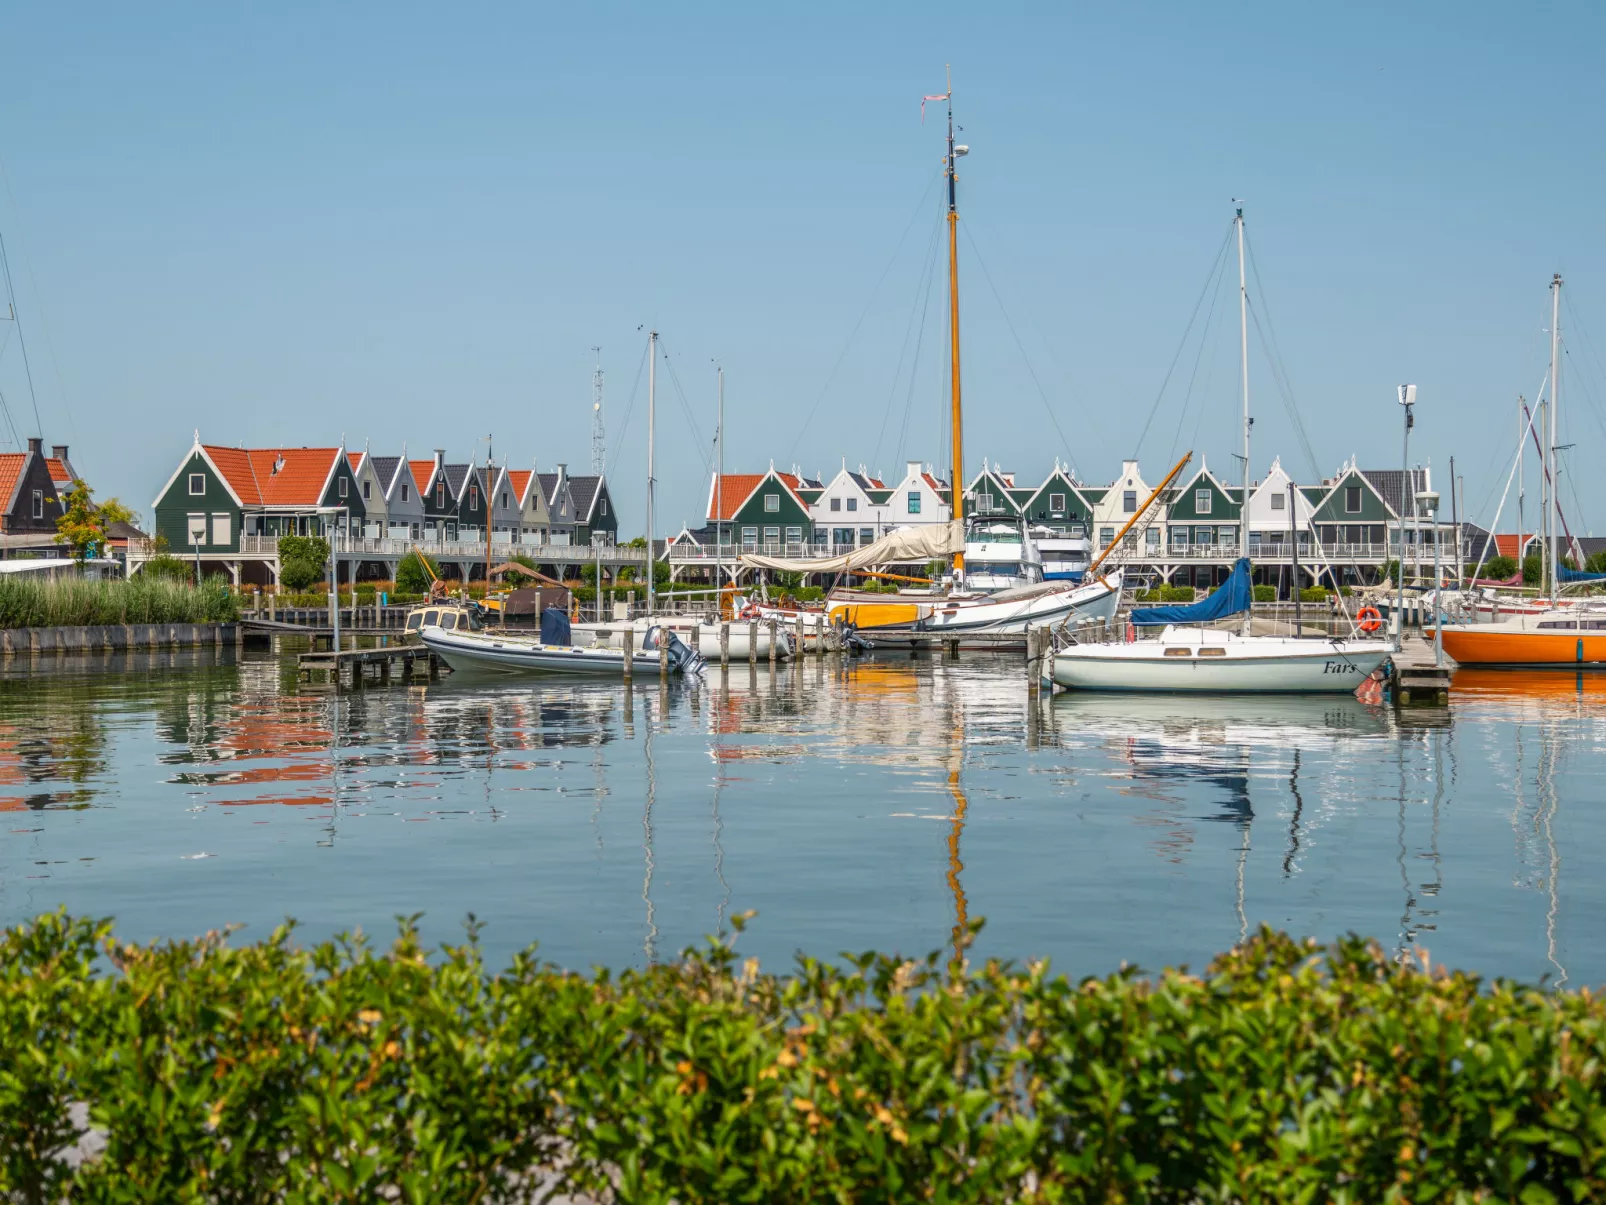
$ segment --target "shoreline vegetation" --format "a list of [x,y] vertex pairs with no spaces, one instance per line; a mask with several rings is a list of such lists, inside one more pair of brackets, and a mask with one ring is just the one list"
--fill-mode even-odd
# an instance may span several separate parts
[[34,628],[139,624],[232,622],[238,618],[238,601],[222,576],[210,577],[198,587],[160,577],[106,580],[66,577],[50,581],[9,576],[0,579],[0,628]]
[[496,974],[483,966],[472,917],[465,942],[427,952],[409,920],[387,950],[352,935],[300,948],[289,925],[257,944],[232,944],[224,934],[143,946],[118,941],[110,923],[49,913],[0,937],[0,1018],[8,1058],[0,1069],[0,1187],[11,1200],[525,1201],[553,1191],[618,1202],[841,1201],[1578,1201],[1606,1196],[1606,1009],[1599,997],[1453,973],[1353,937],[1322,947],[1265,929],[1200,972],[1121,973],[1073,981],[1034,964],[848,955],[771,975],[720,940],[641,971],[574,973],[540,962],[532,947]]

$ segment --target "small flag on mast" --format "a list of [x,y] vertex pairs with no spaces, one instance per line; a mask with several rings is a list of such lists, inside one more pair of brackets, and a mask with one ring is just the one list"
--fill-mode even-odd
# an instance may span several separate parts
[[940,95],[930,95],[922,97],[921,110],[921,120],[923,125],[925,117],[925,110],[926,102],[931,101],[944,101],[948,100],[951,94],[942,94]]

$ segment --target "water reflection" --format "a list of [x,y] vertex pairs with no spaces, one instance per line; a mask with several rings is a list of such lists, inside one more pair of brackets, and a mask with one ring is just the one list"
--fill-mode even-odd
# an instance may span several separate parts
[[1351,928],[1489,970],[1596,981],[1606,967],[1606,937],[1565,922],[1602,904],[1603,819],[1562,801],[1598,795],[1606,743],[1606,676],[1460,673],[1450,713],[1425,723],[1350,699],[1071,696],[1033,701],[1014,658],[813,660],[780,669],[739,664],[700,683],[640,684],[449,680],[339,695],[299,690],[278,657],[107,656],[53,675],[0,670],[0,809],[19,814],[0,846],[0,916],[8,921],[57,904],[121,916],[152,934],[301,916],[313,933],[359,924],[383,930],[394,913],[425,911],[444,937],[467,911],[494,921],[487,938],[507,949],[540,935],[549,955],[571,963],[651,961],[727,926],[731,908],[758,908],[762,921],[743,941],[770,956],[872,946],[962,951],[972,919],[985,915],[988,953],[1057,956],[1074,970],[1204,959],[1262,921],[1327,937]]

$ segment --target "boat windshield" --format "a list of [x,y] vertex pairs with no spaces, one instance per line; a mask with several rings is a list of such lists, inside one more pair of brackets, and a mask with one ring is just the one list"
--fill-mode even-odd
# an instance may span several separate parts
[[1005,527],[995,527],[993,528],[973,530],[970,534],[967,542],[975,544],[1012,544],[1019,545],[1022,541],[1022,536],[1018,530]]

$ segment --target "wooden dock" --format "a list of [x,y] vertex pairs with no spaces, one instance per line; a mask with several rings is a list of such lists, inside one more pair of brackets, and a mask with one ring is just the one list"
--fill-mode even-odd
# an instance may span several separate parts
[[368,684],[386,685],[398,680],[405,684],[420,674],[428,681],[436,681],[443,670],[452,672],[436,654],[419,644],[400,644],[382,648],[344,649],[338,652],[316,651],[302,655],[297,663],[300,679],[312,683],[315,674],[322,674],[335,690],[364,689]]
[[1395,703],[1400,706],[1422,704],[1444,706],[1448,703],[1454,664],[1446,655],[1442,665],[1435,665],[1433,644],[1419,636],[1406,636],[1401,651],[1393,657],[1393,675],[1391,682]]

